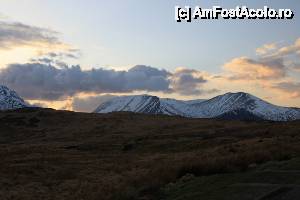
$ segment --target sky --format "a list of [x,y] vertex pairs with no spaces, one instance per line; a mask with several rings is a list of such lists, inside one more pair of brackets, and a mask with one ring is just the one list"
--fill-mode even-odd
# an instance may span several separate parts
[[[81,111],[90,111],[100,102],[113,95],[149,94],[181,99],[203,99],[230,92],[242,91],[250,93],[277,105],[300,107],[300,23],[299,18],[300,2],[296,0],[264,0],[193,1],[129,0],[76,0],[0,0],[0,84],[4,84],[15,90],[29,102],[48,107]],[[201,20],[190,23],[174,21],[174,9],[175,5],[208,8],[215,6],[230,8],[245,5],[251,8],[261,8],[266,5],[275,9],[284,8],[292,9],[296,15],[290,20]]]

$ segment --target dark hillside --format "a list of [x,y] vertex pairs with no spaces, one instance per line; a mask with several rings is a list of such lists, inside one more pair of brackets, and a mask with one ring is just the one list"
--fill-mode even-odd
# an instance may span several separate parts
[[[148,115],[128,113],[94,114],[78,113],[45,109],[24,109],[15,111],[0,112],[0,199],[20,199],[24,200],[39,199],[89,199],[108,199],[185,199],[189,194],[193,196],[187,199],[219,199],[230,194],[231,199],[252,199],[244,195],[244,191],[258,191],[255,198],[276,199],[272,192],[278,190],[290,195],[291,200],[297,193],[300,184],[298,180],[300,168],[296,161],[300,156],[300,121],[283,123],[267,122],[250,122],[200,119],[191,119],[158,115]],[[273,180],[269,174],[259,175],[267,170],[276,171],[279,178]],[[286,168],[280,166],[284,164],[288,166],[290,161],[292,172],[285,172]],[[262,184],[277,184],[278,187],[266,187]],[[217,191],[219,196],[212,196],[212,190]],[[279,175],[282,170],[285,174]]]

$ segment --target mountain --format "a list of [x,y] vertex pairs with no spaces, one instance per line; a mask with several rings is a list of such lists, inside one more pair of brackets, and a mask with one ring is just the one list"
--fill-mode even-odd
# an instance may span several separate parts
[[106,113],[120,111],[124,111],[141,113],[158,114],[159,114],[160,106],[160,100],[159,98],[155,96],[142,95],[139,95],[135,96],[126,96],[116,97],[108,101],[101,104],[94,112],[99,113]]
[[290,121],[300,119],[300,108],[292,108],[276,106],[269,103],[250,94],[242,92],[236,93],[227,93],[208,100],[200,100],[184,101],[173,99],[160,98],[155,96],[146,95],[126,96],[116,97],[101,104],[94,112],[99,113],[107,113],[111,112],[124,111],[140,113],[155,114],[180,115],[181,116],[195,118],[210,118],[229,119],[252,120]]
[[8,110],[21,108],[28,107],[28,104],[20,97],[18,95],[15,91],[9,89],[8,87],[0,85],[0,110]]
[[300,109],[296,108],[290,108],[273,105],[248,93],[239,92],[237,93],[228,93],[213,98],[198,104],[194,104],[192,105],[194,112],[192,113],[192,117],[205,117],[212,118],[224,116],[231,114],[230,116],[234,115],[239,115],[242,111],[244,115],[246,111],[249,114],[255,115],[258,119],[277,121],[288,121],[293,120],[300,119]]

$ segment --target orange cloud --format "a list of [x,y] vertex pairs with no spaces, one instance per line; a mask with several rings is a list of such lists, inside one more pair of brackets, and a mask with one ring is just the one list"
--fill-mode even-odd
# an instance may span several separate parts
[[225,63],[224,67],[225,71],[229,72],[231,81],[232,80],[257,80],[272,79],[276,79],[284,77],[286,75],[286,71],[285,66],[282,61],[283,60],[271,60],[259,61],[255,60],[245,57],[239,57],[241,58],[236,58],[232,60],[227,63]]
[[[273,101],[284,102],[290,102],[291,104],[299,106],[300,90],[300,82],[298,74],[299,72],[299,57],[294,55],[299,54],[300,50],[300,37],[291,45],[287,45],[280,48],[272,44],[267,44],[262,47],[257,49],[258,58],[254,59],[246,57],[240,57],[233,59],[223,65],[224,71],[221,80],[224,84],[231,85],[235,85],[238,83],[240,88],[254,88],[254,93],[268,93],[273,96],[274,96]],[[235,84],[231,81],[235,81]]]
[[272,86],[273,88],[288,95],[289,95],[290,98],[300,98],[300,82],[292,81],[287,81],[285,82],[281,82],[276,84]]

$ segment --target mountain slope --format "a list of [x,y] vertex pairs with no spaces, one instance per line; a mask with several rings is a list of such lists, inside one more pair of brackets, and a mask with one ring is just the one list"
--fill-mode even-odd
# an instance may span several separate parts
[[212,118],[219,117],[224,114],[228,112],[238,111],[242,109],[256,116],[261,119],[277,121],[287,121],[291,120],[300,119],[300,109],[283,107],[273,105],[248,93],[239,92],[237,93],[227,93],[223,95],[218,96],[206,101],[202,102],[198,104],[192,104],[193,110],[192,117],[196,117],[198,118],[205,117]]
[[120,111],[124,111],[142,113],[147,113],[156,114],[160,113],[160,105],[159,98],[154,96],[143,95],[139,95],[137,96],[130,96],[116,97],[100,105],[95,111],[97,113],[106,113]]
[[8,110],[21,108],[28,107],[28,106],[22,98],[18,96],[18,94],[14,91],[9,89],[8,87],[0,85],[0,110]]
[[141,113],[156,114],[178,115],[186,117],[199,118],[212,118],[229,119],[252,120],[261,120],[286,121],[300,119],[300,109],[283,107],[273,105],[250,94],[240,92],[236,93],[227,93],[208,100],[203,100],[181,101],[180,100],[159,98],[155,96],[144,95],[130,96],[117,97],[102,104],[94,111],[97,113],[105,113],[119,111],[125,111]]

